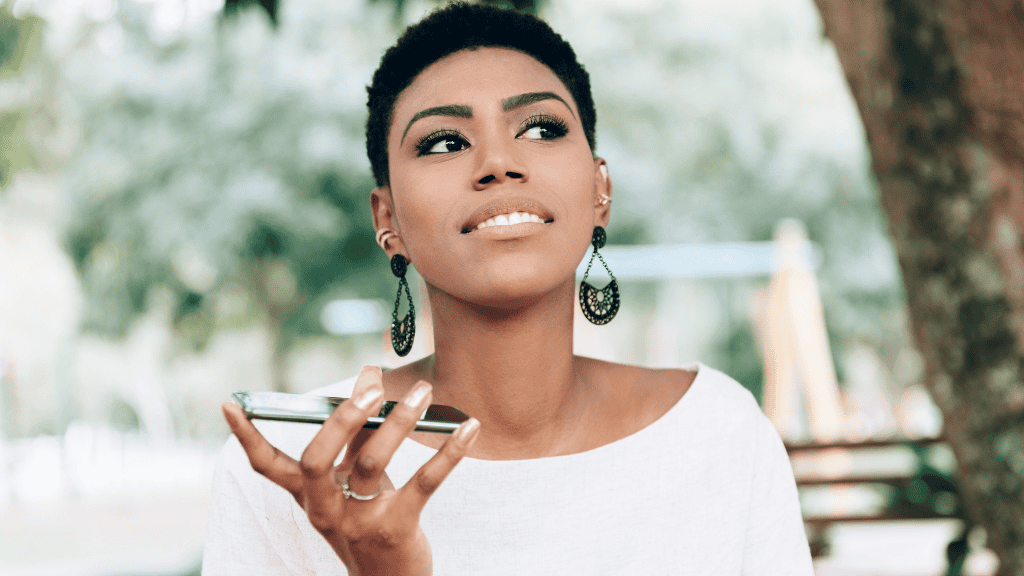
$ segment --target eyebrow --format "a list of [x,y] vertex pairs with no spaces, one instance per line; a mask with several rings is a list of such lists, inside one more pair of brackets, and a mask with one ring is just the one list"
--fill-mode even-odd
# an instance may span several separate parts
[[420,119],[430,116],[448,116],[464,118],[472,118],[472,108],[466,105],[445,105],[445,106],[431,107],[423,110],[414,115],[407,125],[406,129],[403,133],[401,141],[403,143],[406,136],[413,123]]
[[563,103],[569,110],[571,114],[575,115],[571,107],[561,96],[549,91],[537,92],[526,93],[510,97],[502,100],[502,106],[504,111],[508,111],[528,105],[537,102],[550,99],[554,99]]
[[[432,116],[447,116],[463,118],[473,118],[471,106],[455,104],[428,108],[416,113],[408,124],[402,136],[400,143],[404,143],[405,138],[413,123],[422,118]],[[537,92],[526,93],[506,98],[501,101],[503,111],[510,111],[537,102],[550,99],[558,100],[564,104],[575,118],[575,114],[571,107],[561,96],[549,91]]]

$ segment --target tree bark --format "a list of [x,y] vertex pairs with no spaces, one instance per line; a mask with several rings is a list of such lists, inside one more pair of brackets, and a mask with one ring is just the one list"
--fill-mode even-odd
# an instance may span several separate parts
[[944,431],[957,458],[960,489],[972,520],[984,527],[1001,562],[998,575],[1024,575],[1024,259],[1024,4],[1019,0],[816,0],[829,39],[833,42],[863,122],[888,224],[899,258],[915,340],[924,359],[926,383],[944,416]]
[[[273,390],[277,392],[289,392],[285,366],[287,358],[288,346],[285,327],[288,317],[296,308],[294,289],[294,279],[283,260],[275,258],[258,259],[251,265],[249,274],[252,284],[252,292],[265,316],[271,336],[272,344],[270,367]],[[282,274],[292,281],[283,282]]]

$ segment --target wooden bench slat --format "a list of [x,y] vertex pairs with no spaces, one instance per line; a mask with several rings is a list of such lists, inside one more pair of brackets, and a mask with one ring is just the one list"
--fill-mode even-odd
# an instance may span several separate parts
[[857,441],[818,442],[804,443],[785,443],[785,448],[791,455],[795,453],[819,451],[839,448],[852,450],[861,449],[919,445],[928,445],[946,442],[944,437],[924,437],[922,438],[904,438],[872,439]]
[[890,514],[858,515],[838,515],[805,517],[803,520],[805,524],[818,528],[824,526],[841,523],[857,523],[903,521],[938,520],[955,519],[963,519],[957,515],[935,513],[934,514],[917,516],[909,515],[903,515],[897,516]]
[[897,476],[842,476],[834,478],[814,477],[796,478],[796,486],[835,486],[868,484],[884,484],[892,486],[899,486],[916,478],[915,476]]

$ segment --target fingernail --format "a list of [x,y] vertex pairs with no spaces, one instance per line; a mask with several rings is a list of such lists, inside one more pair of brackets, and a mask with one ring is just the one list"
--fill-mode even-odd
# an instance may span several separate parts
[[373,387],[363,392],[352,400],[356,407],[362,410],[366,410],[378,399],[382,396],[383,390],[377,387]]
[[364,365],[361,369],[361,371],[366,371],[368,370],[375,371],[379,374],[382,374],[382,370],[379,366],[371,365]]
[[463,423],[457,430],[455,434],[457,441],[463,444],[469,443],[478,434],[480,427],[480,422],[474,418],[471,418]]
[[422,402],[431,389],[430,385],[424,382],[421,382],[413,389],[403,401],[407,406],[415,408]]

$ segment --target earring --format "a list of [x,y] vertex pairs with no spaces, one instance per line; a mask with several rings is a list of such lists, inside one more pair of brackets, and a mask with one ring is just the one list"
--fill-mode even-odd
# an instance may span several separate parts
[[[594,228],[592,239],[593,252],[580,285],[579,297],[581,309],[585,317],[592,323],[596,325],[604,325],[611,321],[618,312],[620,304],[620,298],[616,280],[610,269],[598,250],[604,246],[606,241],[606,233],[602,227],[598,226]],[[605,287],[599,290],[593,287],[587,280],[595,256],[600,260],[611,278],[611,282]]]
[[377,243],[382,247],[380,248],[387,250],[388,246],[387,243],[390,238],[395,235],[394,231],[386,227],[379,230],[376,235],[376,239]]
[[[407,281],[405,276],[408,262],[402,254],[395,254],[391,260],[391,272],[400,279],[394,308],[392,316],[393,320],[391,326],[391,340],[395,353],[401,357],[407,356],[411,349],[415,334],[415,311]],[[401,321],[397,320],[401,294],[404,288],[408,303],[408,311]]]

